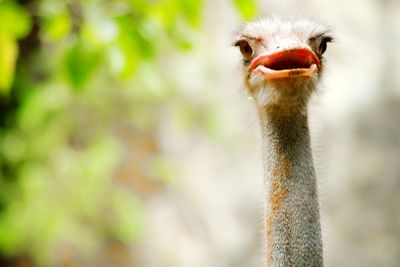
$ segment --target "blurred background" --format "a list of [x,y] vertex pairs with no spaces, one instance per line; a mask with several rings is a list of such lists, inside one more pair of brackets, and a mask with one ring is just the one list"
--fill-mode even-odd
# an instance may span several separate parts
[[337,41],[330,45],[326,54],[327,67],[320,91],[310,103],[312,138],[319,183],[326,266],[400,266],[400,186],[400,0],[357,0],[351,1],[283,0],[67,0],[0,0],[0,266],[34,267],[46,266],[229,267],[262,266],[263,243],[262,236],[264,199],[259,127],[254,105],[244,92],[240,75],[240,54],[231,44],[237,31],[245,21],[274,14],[285,17],[309,16],[330,25]]

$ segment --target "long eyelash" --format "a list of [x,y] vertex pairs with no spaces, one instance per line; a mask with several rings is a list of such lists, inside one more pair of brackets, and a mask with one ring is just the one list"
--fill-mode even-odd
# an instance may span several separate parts
[[308,39],[313,40],[321,38],[326,40],[326,42],[333,42],[334,40],[334,38],[328,34],[324,32],[325,33],[322,33],[315,35]]
[[241,36],[245,39],[247,39],[255,41],[259,41],[262,39],[260,37],[247,35],[243,35]]

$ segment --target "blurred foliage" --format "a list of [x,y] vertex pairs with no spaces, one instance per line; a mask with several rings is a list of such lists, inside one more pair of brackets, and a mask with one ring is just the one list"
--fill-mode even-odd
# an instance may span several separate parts
[[[187,124],[199,122],[202,129],[216,131],[214,115],[206,105],[195,103],[183,95],[163,70],[162,59],[178,50],[185,51],[193,47],[194,31],[201,26],[203,0],[165,0],[161,1],[135,0],[75,0],[65,1],[43,0],[20,1],[4,0],[0,2],[0,101],[1,108],[0,125],[0,249],[2,255],[13,256],[26,253],[42,266],[54,266],[59,252],[72,249],[80,252],[80,256],[91,255],[107,240],[117,240],[128,243],[139,237],[145,216],[140,198],[131,190],[116,183],[113,176],[121,161],[124,145],[117,133],[121,124],[145,135],[154,135],[163,108],[171,106],[177,118]],[[167,158],[156,154],[146,167],[150,176],[158,178],[166,184],[173,183],[175,172]],[[255,2],[233,0],[234,5],[245,19],[255,15]]]
[[31,25],[30,18],[28,14],[25,10],[15,3],[10,1],[4,1],[0,3],[0,78],[0,93],[6,93],[10,88],[14,78],[15,65],[18,55],[17,40],[23,38],[29,32]]
[[256,15],[257,11],[257,7],[255,1],[253,0],[233,0],[234,3],[241,15],[244,19],[248,20],[252,18]]

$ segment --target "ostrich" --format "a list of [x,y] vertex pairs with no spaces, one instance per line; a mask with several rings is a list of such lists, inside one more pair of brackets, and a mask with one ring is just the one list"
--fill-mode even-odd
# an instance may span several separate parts
[[276,20],[262,20],[247,24],[239,34],[234,44],[239,48],[243,58],[244,83],[248,93],[255,101],[261,126],[263,145],[263,159],[267,192],[265,214],[266,260],[266,266],[323,266],[323,248],[321,234],[318,197],[316,179],[310,142],[307,107],[309,98],[316,89],[323,70],[323,60],[322,56],[327,47],[327,43],[333,40],[326,28],[310,21],[302,20],[293,22]]

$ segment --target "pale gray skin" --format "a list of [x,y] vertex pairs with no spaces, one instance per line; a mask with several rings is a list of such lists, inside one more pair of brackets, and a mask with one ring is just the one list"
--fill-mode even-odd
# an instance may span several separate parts
[[[333,40],[326,28],[316,23],[304,20],[292,22],[280,21],[276,20],[262,20],[247,24],[237,38],[235,45],[240,48],[243,58],[243,70],[245,78],[245,86],[249,94],[254,98],[257,108],[261,125],[263,146],[266,192],[265,226],[266,230],[266,252],[265,256],[266,266],[280,267],[287,266],[323,266],[323,248],[321,234],[317,186],[310,142],[307,111],[308,100],[316,88],[323,69],[323,60],[322,55],[326,49],[326,44]],[[312,49],[322,63],[316,72],[310,77],[302,77],[267,80],[262,74],[253,72],[249,67],[251,61],[261,53],[278,49],[282,49],[282,44],[288,48],[302,47],[306,46]]]

